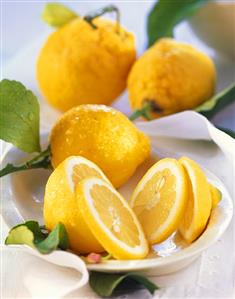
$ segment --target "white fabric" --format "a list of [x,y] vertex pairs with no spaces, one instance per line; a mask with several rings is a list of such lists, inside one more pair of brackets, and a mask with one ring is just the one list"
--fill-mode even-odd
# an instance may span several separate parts
[[161,136],[180,139],[199,140],[213,140],[220,148],[226,155],[231,161],[234,156],[234,140],[229,136],[223,132],[214,127],[212,123],[208,121],[205,117],[195,112],[191,111],[186,111],[179,113],[149,122],[140,122],[137,126],[147,134],[154,137]]
[[[194,112],[187,111],[171,116],[149,122],[137,122],[138,127],[151,137],[153,146],[156,145],[166,155],[178,157],[184,155],[191,157],[214,173],[223,181],[234,199],[234,163],[235,143],[233,139],[217,129],[202,116]],[[22,249],[6,248],[2,247],[2,267],[3,289],[2,298],[76,298],[98,298],[87,285],[83,286],[87,279],[87,273],[79,259],[71,265],[74,269],[59,267],[47,261],[40,259],[39,253],[34,256],[26,254]],[[154,298],[162,297],[167,298],[223,298],[233,297],[234,288],[233,282],[234,275],[233,262],[234,256],[234,222],[229,227],[221,239],[198,258],[195,262],[185,269],[173,274],[159,277],[150,277],[162,288],[155,292]],[[142,290],[126,296],[125,298],[149,298],[147,291]],[[62,261],[61,257],[55,257],[57,262],[66,263],[66,259]],[[7,232],[7,228],[2,227],[3,239]],[[79,282],[81,278],[83,287],[79,288]],[[52,257],[58,253],[52,253]]]

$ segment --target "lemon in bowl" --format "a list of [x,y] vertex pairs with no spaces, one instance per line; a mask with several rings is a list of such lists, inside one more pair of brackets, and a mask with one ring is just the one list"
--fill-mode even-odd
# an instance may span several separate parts
[[51,132],[50,139],[50,143],[52,155],[52,164],[55,169],[63,160],[70,156],[77,155],[85,157],[98,165],[109,179],[115,187],[119,187],[125,183],[134,173],[137,167],[149,157],[150,153],[150,142],[148,137],[136,128],[134,124],[122,113],[110,107],[102,105],[80,105],[66,112],[58,121],[54,126]]

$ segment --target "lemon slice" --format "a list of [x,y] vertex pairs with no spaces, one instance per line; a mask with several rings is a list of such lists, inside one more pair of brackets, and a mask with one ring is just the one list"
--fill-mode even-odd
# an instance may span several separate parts
[[212,209],[214,209],[218,204],[221,200],[222,198],[222,194],[220,190],[211,184],[209,183],[210,190],[212,202]]
[[46,185],[44,201],[44,218],[46,227],[51,231],[58,222],[62,222],[65,226],[68,233],[71,248],[78,253],[101,252],[105,250],[103,248],[89,229],[83,220],[75,195],[75,185],[83,179],[88,177],[95,176],[101,178],[108,183],[111,184],[107,178],[99,168],[92,162],[80,156],[71,156],[63,161],[53,172],[50,176]]
[[77,201],[84,219],[90,229],[105,249],[108,252],[117,259],[137,259],[144,258],[148,252],[148,245],[139,221],[127,202],[110,184],[98,178],[89,178],[82,181],[77,185],[76,190]]
[[201,169],[197,163],[190,159],[186,157],[182,157],[179,161],[185,169],[188,177],[189,185],[189,194],[186,208],[185,213],[180,226],[179,229],[180,232],[186,241],[191,242],[198,238],[205,228],[210,215],[212,204],[211,196],[210,191],[210,187],[207,181],[206,177]]
[[159,243],[166,239],[177,229],[183,214],[186,205],[187,195],[187,183],[185,171],[181,165],[176,159],[166,158],[161,160],[151,167],[138,184],[132,195],[131,204],[144,230],[146,236],[150,244]]

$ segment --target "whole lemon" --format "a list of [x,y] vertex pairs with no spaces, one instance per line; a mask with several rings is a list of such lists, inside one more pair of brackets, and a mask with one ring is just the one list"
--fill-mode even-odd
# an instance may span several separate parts
[[126,182],[132,176],[136,169],[150,154],[150,145],[149,138],[137,129],[131,121],[124,115],[120,112],[110,107],[102,105],[80,105],[66,112],[55,125],[51,132],[50,141],[52,156],[52,165],[55,167],[66,158],[73,155],[80,155],[90,160],[98,165],[104,172],[115,187],[119,187]]
[[130,104],[133,109],[141,109],[145,103],[149,102],[154,110],[153,117],[157,117],[172,114],[183,110],[192,109],[199,105],[213,95],[215,87],[216,75],[215,67],[213,61],[205,54],[187,44],[178,42],[169,38],[163,38],[156,43],[139,58],[135,63],[132,68],[128,78],[128,88]]
[[37,77],[41,91],[50,104],[61,111],[65,111],[80,104],[109,104],[119,96],[124,91],[128,74],[131,67],[136,58],[136,54],[134,36],[116,23],[110,20],[102,18],[98,18],[93,21],[97,28],[96,30],[82,18],[76,18],[50,35],[40,53],[37,64]]

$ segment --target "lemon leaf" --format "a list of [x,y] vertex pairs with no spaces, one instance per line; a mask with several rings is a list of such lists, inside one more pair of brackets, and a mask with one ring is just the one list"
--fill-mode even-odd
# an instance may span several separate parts
[[27,245],[38,250],[41,253],[45,254],[49,253],[58,248],[65,250],[69,247],[69,243],[67,233],[65,228],[62,223],[57,224],[53,230],[48,234],[44,229],[40,227],[37,221],[31,220],[24,223],[18,225],[12,228],[9,233],[5,241],[6,245],[18,244]]
[[60,223],[55,226],[55,227],[50,233],[47,237],[47,238],[42,241],[37,243],[36,246],[38,250],[42,253],[49,253],[57,249],[58,248],[65,250],[69,248],[69,244],[68,237],[66,230],[63,224],[61,223]]
[[48,3],[47,5],[46,3],[44,10],[42,14],[42,19],[48,24],[54,27],[60,27],[68,23],[74,19],[78,17],[78,16],[75,12],[63,5],[58,3]]
[[152,295],[159,287],[142,275],[129,273],[125,274],[115,274],[95,272],[90,273],[89,283],[91,287],[99,296],[104,297],[108,297],[112,295],[114,291],[129,292],[132,290],[136,290],[136,287],[140,286],[145,287]]
[[209,118],[213,117],[214,115],[223,109],[228,105],[234,102],[235,100],[235,84],[233,84],[228,87],[220,92],[210,99],[202,104],[203,105],[198,106],[195,110],[206,117]]
[[28,153],[40,151],[39,134],[39,104],[35,95],[31,91],[26,89],[20,82],[5,79],[0,82],[0,139],[11,143],[20,149]]
[[209,0],[176,0],[172,1],[166,0],[159,0],[154,6],[148,16],[147,24],[148,42],[148,47],[154,44],[159,38],[166,37],[173,37],[173,31],[175,26],[183,20],[190,16],[205,3]]
[[21,226],[25,226],[33,233],[34,237],[34,242],[36,242],[36,243],[43,240],[43,238],[44,240],[47,234],[42,233],[42,232],[39,225],[37,221],[32,220],[28,220],[30,221],[27,221],[23,224],[18,225],[18,227]]
[[36,248],[35,244],[45,239],[47,235],[48,234],[42,233],[42,232],[39,225],[37,221],[31,220],[29,220],[24,223],[14,226],[10,231],[8,236],[5,241],[6,246],[7,245],[16,244],[24,244],[34,248]]

